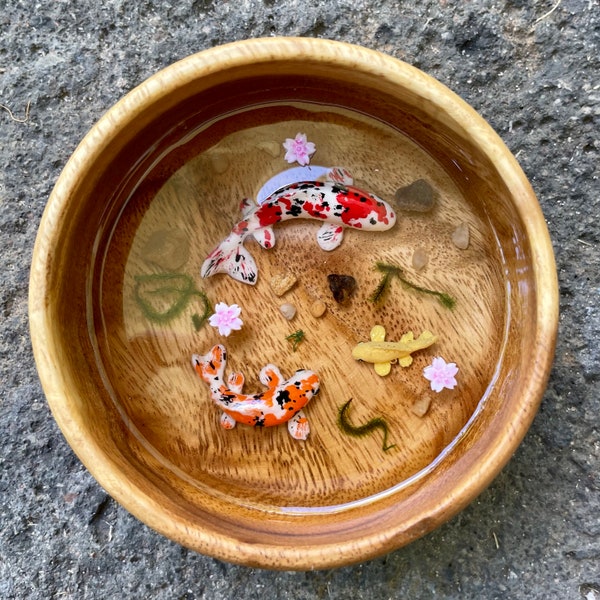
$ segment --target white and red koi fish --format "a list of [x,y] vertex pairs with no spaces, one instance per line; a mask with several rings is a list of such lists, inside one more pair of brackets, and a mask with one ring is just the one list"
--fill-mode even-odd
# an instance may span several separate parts
[[227,273],[236,280],[249,284],[255,284],[257,279],[257,265],[243,244],[247,237],[253,236],[264,249],[273,248],[275,243],[274,224],[294,218],[306,218],[324,221],[317,234],[318,245],[324,250],[330,251],[338,247],[342,241],[344,226],[367,231],[381,231],[389,229],[395,225],[396,216],[390,205],[380,198],[346,183],[351,180],[345,171],[337,170],[345,176],[344,183],[337,181],[308,181],[292,183],[273,193],[259,206],[247,201],[243,201],[244,214],[242,220],[235,225],[227,238],[211,251],[201,267],[201,277],[208,277],[221,272]]
[[296,439],[305,440],[310,432],[309,424],[302,409],[319,391],[320,384],[318,375],[308,370],[299,370],[290,378],[285,380],[277,367],[271,364],[266,365],[261,371],[259,377],[261,383],[267,387],[265,391],[250,395],[243,394],[244,376],[240,373],[231,373],[225,383],[225,372],[227,360],[226,348],[222,345],[216,345],[204,356],[193,354],[192,359],[192,366],[203,381],[209,385],[212,400],[223,412],[220,420],[222,428],[231,429],[238,423],[254,426],[274,426],[287,422],[290,435]]

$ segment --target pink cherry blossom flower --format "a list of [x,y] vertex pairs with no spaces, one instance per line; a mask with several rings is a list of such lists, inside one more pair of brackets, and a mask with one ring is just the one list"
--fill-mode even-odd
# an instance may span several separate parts
[[228,305],[223,302],[221,302],[215,305],[215,312],[209,319],[209,324],[214,327],[218,328],[220,335],[229,336],[232,331],[241,329],[243,322],[239,316],[241,313],[241,308],[236,304]]
[[303,166],[308,165],[310,161],[310,157],[316,150],[315,144],[311,142],[307,142],[307,134],[297,133],[294,139],[288,137],[283,144],[284,149],[286,150],[285,159],[288,163],[292,163],[296,161]]
[[440,392],[443,388],[454,389],[457,383],[455,376],[459,370],[455,363],[448,363],[441,357],[437,357],[433,359],[432,364],[424,368],[423,374],[425,378],[431,382],[431,389],[436,392]]

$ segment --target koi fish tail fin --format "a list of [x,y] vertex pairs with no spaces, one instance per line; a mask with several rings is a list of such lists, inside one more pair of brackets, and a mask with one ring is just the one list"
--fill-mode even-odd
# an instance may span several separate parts
[[223,345],[219,344],[214,346],[206,355],[193,354],[191,358],[192,366],[200,378],[210,385],[215,385],[218,387],[224,383],[224,377],[227,361],[227,352]]
[[253,258],[243,245],[243,238],[236,233],[232,233],[211,252],[205,260],[201,268],[200,273],[202,277],[206,278],[218,273],[227,273],[233,278],[241,282],[252,285],[256,284],[257,274],[257,267]]

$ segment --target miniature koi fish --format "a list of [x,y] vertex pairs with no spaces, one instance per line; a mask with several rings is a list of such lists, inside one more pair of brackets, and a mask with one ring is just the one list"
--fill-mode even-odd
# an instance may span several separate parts
[[412,330],[402,336],[399,342],[390,342],[376,339],[376,335],[372,335],[372,341],[359,343],[352,351],[353,358],[378,365],[379,364],[389,363],[394,360],[398,360],[401,367],[408,367],[413,361],[411,354],[416,351],[424,349],[434,344],[437,340],[437,336],[426,330],[415,340]]
[[268,427],[287,423],[290,435],[296,439],[306,440],[311,430],[302,408],[319,392],[320,382],[317,374],[309,370],[299,370],[290,378],[285,380],[277,367],[271,364],[266,365],[260,372],[259,378],[262,384],[267,387],[265,391],[249,395],[243,394],[244,378],[243,373],[231,373],[225,382],[225,372],[227,360],[227,353],[224,345],[216,345],[204,356],[193,354],[192,359],[192,366],[203,381],[209,385],[212,401],[223,411],[220,422],[223,429],[232,429],[238,423],[254,426]]
[[247,201],[243,202],[244,216],[235,226],[227,238],[211,251],[201,267],[201,277],[208,277],[221,272],[227,273],[236,280],[249,284],[255,284],[257,279],[257,267],[255,261],[243,245],[247,237],[253,236],[263,248],[268,249],[275,245],[274,225],[293,218],[319,219],[323,224],[317,234],[318,245],[324,250],[330,251],[338,247],[342,241],[344,226],[367,231],[381,231],[390,229],[396,223],[396,215],[390,205],[375,195],[339,181],[304,181],[290,184],[273,193],[259,206]]

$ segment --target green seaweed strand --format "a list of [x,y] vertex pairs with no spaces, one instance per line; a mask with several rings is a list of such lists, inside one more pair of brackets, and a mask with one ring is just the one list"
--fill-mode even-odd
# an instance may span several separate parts
[[[391,281],[393,277],[393,272],[387,269],[383,272],[383,276],[374,292],[369,298],[372,302],[376,303],[380,301],[383,297],[389,288]],[[379,269],[379,265],[383,263],[377,263],[377,267],[380,271],[383,269]]]
[[[185,274],[169,273],[140,275],[135,277],[136,283],[134,287],[134,298],[146,318],[154,322],[162,324],[167,323],[181,314],[188,304],[192,297],[197,296],[201,298],[204,308],[202,315],[194,314],[192,318],[196,331],[200,329],[210,314],[211,310],[210,304],[206,295],[194,287],[193,279]],[[177,300],[166,310],[161,312],[156,310],[142,296],[163,296],[168,294],[178,294]],[[142,295],[142,287],[150,284],[156,284],[155,289],[145,290]]]
[[388,445],[387,441],[389,432],[386,420],[382,417],[376,417],[361,426],[355,426],[348,422],[348,412],[352,399],[350,399],[339,409],[339,414],[338,423],[343,432],[354,437],[362,437],[367,435],[377,429],[383,430],[383,437],[382,448],[384,452],[396,446],[395,444]]
[[202,316],[197,313],[192,314],[191,318],[193,324],[196,331],[199,331],[208,317],[210,312],[205,310],[205,312]]
[[376,262],[376,269],[381,272],[383,276],[376,289],[369,299],[375,303],[379,302],[389,288],[392,279],[395,277],[400,280],[403,285],[416,291],[434,296],[439,300],[442,305],[449,309],[453,309],[456,303],[455,299],[447,293],[437,291],[422,287],[411,282],[406,279],[403,274],[403,270],[399,267],[381,262]]

